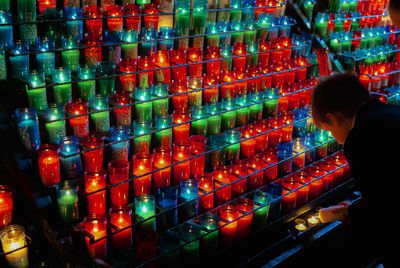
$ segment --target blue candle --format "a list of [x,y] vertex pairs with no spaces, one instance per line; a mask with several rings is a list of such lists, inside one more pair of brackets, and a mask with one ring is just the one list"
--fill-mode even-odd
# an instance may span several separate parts
[[50,40],[46,37],[43,37],[43,39],[36,38],[36,51],[39,52],[36,56],[37,66],[39,71],[43,72],[47,75],[51,75],[54,69],[55,65],[54,41],[55,40]]
[[180,181],[180,198],[181,196],[183,202],[189,202],[182,206],[182,215],[184,219],[193,218],[193,217],[198,215],[199,204],[198,195],[198,181],[193,179],[189,179],[185,180]]
[[[159,34],[158,39],[164,39],[158,41],[158,49],[161,50],[172,50],[173,48],[173,44],[174,40],[173,40],[175,33],[173,28],[168,26],[162,26],[161,25]],[[164,40],[166,39],[171,39],[169,40]]]
[[158,203],[162,210],[168,210],[167,212],[163,214],[160,218],[161,228],[162,229],[170,228],[176,226],[178,223],[178,212],[176,208],[176,207],[178,203],[177,199],[178,191],[177,187],[173,186],[165,186],[157,189]]
[[82,17],[82,9],[79,7],[71,7],[67,6],[66,8],[65,6],[65,14],[66,18],[71,19],[73,19],[65,22],[66,28],[66,32],[68,35],[77,36],[81,41],[83,38],[83,23],[81,19]]
[[137,59],[138,55],[138,42],[137,44],[138,38],[138,31],[136,30],[123,30],[122,33],[122,39],[123,43],[121,46],[122,50],[121,52],[121,56],[122,58],[126,58]]
[[121,58],[121,45],[118,45],[121,43],[122,39],[122,32],[110,31],[106,31],[105,36],[105,44],[107,44],[106,49],[105,57],[108,61],[112,62],[118,66]]
[[130,126],[112,126],[110,132],[111,130],[111,142],[118,142],[112,145],[111,146],[111,150],[112,160],[122,160],[129,161],[129,140],[127,141],[123,141],[130,137]]
[[220,22],[217,22],[217,27],[218,29],[220,46],[223,47],[230,45],[231,41],[231,33],[227,33],[230,31],[229,25],[230,26],[229,22],[222,21],[218,21]]
[[58,140],[57,139],[57,143],[60,149],[60,153],[61,177],[65,179],[72,179],[82,177],[83,173],[81,159],[79,152],[79,148],[78,137],[74,136],[65,136]]
[[18,128],[18,132],[22,143],[24,145],[25,149],[29,151],[38,149],[40,145],[40,138],[38,122],[37,111],[35,108],[17,108],[14,114]]
[[0,10],[0,46],[5,45],[10,45],[13,39],[13,29],[12,25],[3,25],[12,23],[12,15],[10,11],[4,11]]
[[146,55],[150,56],[151,55],[156,51],[157,47],[157,41],[155,41],[157,38],[157,29],[153,28],[143,28],[141,34],[141,39],[142,43],[141,44],[141,54],[145,56]]
[[18,40],[11,45],[10,50],[12,54],[9,58],[11,65],[12,73],[12,77],[21,79],[28,73],[29,69],[29,55],[27,54],[29,50],[28,49],[28,43]]
[[47,106],[47,99],[45,78],[44,73],[40,72],[38,74],[35,70],[25,75],[25,80],[28,84],[26,87],[27,96],[28,98],[29,106],[37,109],[38,110],[44,110]]

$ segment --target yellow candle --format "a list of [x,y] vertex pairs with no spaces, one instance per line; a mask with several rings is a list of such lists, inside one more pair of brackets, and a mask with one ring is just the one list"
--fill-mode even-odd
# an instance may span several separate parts
[[[23,246],[26,246],[26,239],[24,227],[19,225],[8,225],[2,229],[1,234],[1,239],[3,251],[6,255],[5,257],[10,267],[29,267],[28,258],[28,248]],[[15,250],[22,247],[25,247],[18,250]],[[13,252],[8,254],[8,252]]]
[[304,220],[300,219],[296,219],[295,222],[296,223],[295,228],[299,231],[303,231],[307,229],[306,222]]
[[314,225],[318,223],[319,222],[318,217],[317,217],[313,215],[314,216],[309,217],[307,220],[309,224]]

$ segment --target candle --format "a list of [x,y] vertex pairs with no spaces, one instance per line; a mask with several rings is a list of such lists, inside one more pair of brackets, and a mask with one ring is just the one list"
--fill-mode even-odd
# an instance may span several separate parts
[[268,214],[269,214],[270,204],[272,200],[271,195],[270,195],[264,191],[260,190],[256,190],[254,193],[254,206],[255,212],[254,210],[253,226],[255,230],[257,230],[263,227],[267,222]]
[[[171,64],[172,66],[177,65],[181,65],[186,64],[186,53],[187,53],[186,49],[182,48],[178,48],[171,51]],[[187,74],[187,70],[186,66],[181,66],[179,67],[174,67],[171,69],[173,81],[178,82],[186,82]]]
[[241,136],[241,132],[237,130],[228,130],[224,132],[225,139],[225,143],[228,144],[233,144],[228,146],[225,149],[226,153],[226,157],[225,160],[226,164],[230,164],[235,161],[239,159],[240,151],[240,143],[239,143]]
[[284,188],[282,191],[282,213],[287,213],[294,210],[296,207],[297,191],[295,190],[299,187],[298,184],[291,178],[284,179],[286,178],[282,179],[282,184]]
[[200,241],[200,251],[203,257],[204,256],[214,256],[216,252],[218,244],[218,238],[219,232],[218,230],[219,220],[218,216],[210,213],[204,213],[200,218],[200,225],[207,230],[207,235],[203,236]]
[[220,133],[221,129],[221,125],[222,119],[221,115],[219,114],[222,109],[222,104],[220,103],[208,103],[207,107],[208,109],[208,115],[214,115],[212,116],[207,117],[207,136],[208,136]]
[[180,235],[183,242],[191,242],[181,247],[180,261],[180,265],[183,265],[184,267],[188,267],[199,264],[199,252],[200,240],[199,240],[202,230],[201,226],[197,225],[188,222],[184,223],[178,227],[178,231]]
[[236,57],[242,55],[246,55],[247,52],[245,43],[237,42],[236,42],[233,47],[233,56],[237,58],[233,58],[233,68],[240,72],[242,72],[245,70],[246,66],[246,58],[245,56],[241,57]]
[[95,131],[97,132],[105,134],[109,133],[110,129],[110,123],[108,107],[108,96],[106,95],[94,95],[96,96],[91,97],[89,103],[90,108],[95,112],[90,115],[91,123],[92,121]]
[[207,119],[200,119],[208,115],[208,111],[207,107],[203,106],[199,106],[197,107],[192,107],[192,112],[191,117],[194,119],[199,119],[197,120],[192,122],[191,125],[191,131],[190,131],[192,135],[199,135],[206,136],[207,134]]
[[156,117],[155,120],[155,128],[159,130],[160,131],[155,132],[155,146],[158,147],[164,146],[165,147],[170,147],[171,149],[172,143],[172,128],[168,127],[172,125],[172,116],[168,114],[164,114],[166,115],[161,115]]
[[192,157],[189,147],[184,145],[175,145],[174,143],[173,150],[173,157],[174,163],[181,162],[182,160],[182,163],[177,164],[173,166],[173,179],[174,185],[179,185],[179,183],[183,180],[189,179],[190,175],[190,161],[183,161],[185,160],[191,157]]
[[46,37],[41,38],[43,39],[37,38],[36,39],[36,52],[38,52],[36,55],[36,59],[38,70],[45,73],[45,74],[50,75],[55,66],[54,40],[50,40]]
[[[242,43],[244,38],[244,30],[243,32],[244,26],[244,22],[234,21],[232,21],[230,26],[230,30],[234,32],[231,33],[231,45],[233,45],[237,43]],[[245,49],[241,51],[245,54],[246,49]]]
[[220,221],[220,226],[224,226],[220,229],[221,238],[222,242],[225,246],[229,246],[234,244],[236,240],[236,236],[238,225],[238,221],[236,220],[239,215],[236,206],[232,205],[224,205],[219,211],[219,215],[223,220],[224,221]]
[[150,27],[146,28],[143,28],[141,32],[141,42],[142,40],[141,47],[141,55],[148,56],[150,56],[156,51],[157,47],[157,40],[156,42],[157,36],[157,29],[155,28]]
[[[218,60],[221,58],[220,49],[218,46],[209,46],[207,50],[206,60],[209,61],[209,62],[206,63],[206,74],[211,77],[213,76],[217,76],[220,74],[221,66],[221,61]],[[215,61],[210,61],[208,60],[217,60]]]
[[234,98],[236,95],[236,87],[235,83],[231,83],[235,81],[236,81],[236,72],[235,70],[229,71],[230,70],[226,70],[222,72],[221,77],[221,84],[225,84],[226,85],[221,85],[221,98]]
[[3,251],[8,264],[12,267],[23,267],[21,268],[29,267],[28,250],[25,232],[24,226],[13,224],[5,227],[1,230],[0,235]]
[[[176,35],[179,36],[189,36],[190,18],[190,12],[189,14],[190,8],[188,4],[189,3],[182,2],[178,2],[176,6],[175,5],[176,10],[175,15],[175,23]],[[187,48],[188,46],[188,38],[183,38],[179,39],[176,39],[177,44],[174,46],[181,48]]]
[[[252,200],[245,198],[241,198],[237,200],[237,202],[236,206],[239,211],[239,216],[245,215],[246,216],[241,217],[237,222],[238,223],[237,230],[237,237],[240,241],[241,240],[245,238],[251,233],[253,217],[253,213],[251,212],[254,208],[254,203]],[[248,213],[247,215],[244,214]]]
[[[188,63],[202,62],[201,61],[203,60],[203,52],[202,48],[193,47],[189,47],[191,48],[188,48]],[[188,75],[192,77],[202,77],[202,64],[190,64],[192,65],[188,65]]]
[[[110,209],[109,213],[110,223],[117,228],[113,230],[112,235],[112,243],[113,247],[118,249],[125,248],[131,248],[133,243],[132,238],[132,230],[130,226],[132,224],[131,213],[130,208],[126,207],[114,208],[114,207]],[[121,229],[125,229],[121,231]]]
[[38,166],[41,179],[42,182],[45,187],[51,186],[60,182],[60,165],[58,147],[56,144],[40,144],[38,151]]
[[0,77],[0,81],[6,80],[7,79],[7,75],[6,60],[4,49],[0,49]]
[[92,41],[87,39],[87,34],[85,34],[86,41],[85,44],[85,63],[89,65],[92,65],[97,66],[98,62],[101,62],[102,60],[102,47],[103,43],[100,41]]
[[98,76],[102,77],[101,79],[97,79],[97,81],[98,91],[100,95],[106,95],[110,96],[114,92],[115,86],[115,78],[113,77],[115,74],[115,69],[116,65],[114,62],[108,61],[102,61],[97,64],[97,72]]
[[223,59],[222,61],[221,59],[221,70],[227,71],[232,69],[232,48],[230,45],[226,45],[228,46],[222,48],[221,55]]
[[248,164],[246,160],[236,160],[230,167],[232,175],[233,173],[236,177],[236,179],[233,179],[235,177],[232,177],[233,182],[234,181],[238,181],[232,185],[232,194],[233,198],[235,198],[241,196],[247,192],[247,178],[243,179],[241,178],[248,175]]
[[216,169],[215,170],[215,188],[220,190],[215,191],[215,206],[219,206],[226,203],[231,200],[232,193],[232,189],[231,185],[227,186],[226,185],[237,179],[237,177],[231,174],[230,170],[224,166],[222,166]]
[[149,261],[156,257],[157,255],[157,246],[158,236],[157,232],[154,231],[150,229],[140,229],[136,232],[135,239],[135,244],[137,249],[135,255],[135,260],[139,261],[140,262]]
[[185,203],[181,208],[182,215],[183,219],[189,219],[194,217],[198,215],[199,209],[198,189],[199,189],[198,181],[193,179],[186,179],[188,180],[184,180],[180,181],[180,196]]
[[145,12],[146,16],[144,16],[144,28],[151,28],[158,29],[159,19],[159,15],[154,15],[160,13],[158,8],[159,7],[152,3],[149,3],[144,5],[144,14]]
[[216,33],[220,32],[219,31],[217,24],[214,22],[207,22],[206,33],[207,33],[206,40],[206,45],[210,47],[218,47],[220,42],[220,35]]
[[152,130],[152,120],[148,120],[144,121],[134,121],[133,124],[133,132],[134,136],[140,136],[135,138],[134,139],[134,153],[150,153],[151,135],[152,134],[142,135],[151,132]]
[[28,43],[23,41],[17,40],[10,46],[10,52],[12,53],[9,58],[11,66],[11,76],[16,78],[23,79],[25,74],[28,73],[29,69],[29,54],[27,54],[29,51],[29,47]]
[[289,111],[291,112],[286,112],[280,115],[281,125],[285,126],[281,129],[282,136],[281,137],[281,142],[290,142],[292,138],[293,128],[293,119],[294,117],[293,112]]
[[138,226],[142,229],[156,230],[156,222],[154,217],[150,219],[147,218],[154,216],[156,211],[155,210],[155,198],[153,195],[147,194],[141,194],[143,195],[136,196],[135,199],[135,214],[141,217],[141,220],[146,220],[140,224]]
[[137,16],[137,15],[142,14],[142,6],[137,4],[131,3],[126,3],[125,6],[125,12],[126,18],[125,16],[126,25],[126,29],[131,30],[136,30],[136,31],[140,32],[141,26],[141,16]]
[[[104,143],[104,137],[105,136],[100,133],[93,133],[89,135],[82,138],[81,141],[84,150],[89,150],[89,151],[84,152],[85,171],[94,172],[98,170],[102,169],[103,163],[103,148],[101,147]],[[92,148],[96,148],[98,149],[91,150],[89,149],[94,149]]]
[[190,110],[191,108],[192,107],[197,107],[201,105],[202,103],[202,90],[199,89],[202,89],[202,77],[197,77],[189,76],[188,79],[188,88],[190,89],[190,93],[188,95],[188,105]]
[[[190,152],[194,155],[202,154],[206,152],[206,143],[207,139],[203,136],[199,135],[194,135],[189,138]],[[191,165],[190,170],[191,177],[194,178],[201,176],[204,172],[205,164],[205,155],[201,155],[203,156],[198,156],[190,160]]]
[[261,187],[263,183],[264,173],[264,171],[259,172],[255,172],[258,171],[268,166],[265,162],[264,159],[265,158],[264,154],[257,154],[253,156],[248,158],[248,161],[249,173],[256,173],[248,178],[248,183],[247,187],[249,191],[254,190]]
[[319,71],[321,76],[326,76],[331,74],[332,73],[332,69],[330,60],[327,48],[319,48],[321,49],[316,49],[316,53],[318,61],[319,67]]
[[278,165],[278,175],[279,177],[284,176],[292,172],[292,161],[293,159],[291,157],[293,153],[293,143],[289,142],[282,142],[284,143],[280,143],[277,145],[278,149],[278,161],[284,161],[279,164]]
[[134,179],[133,182],[134,196],[138,196],[151,193],[152,181],[152,174],[144,175],[145,174],[151,172],[153,166],[152,162],[153,162],[152,156],[147,153],[143,152],[139,153],[133,155],[133,176],[141,176]]
[[65,136],[56,141],[59,146],[60,150],[60,155],[61,173],[63,178],[68,179],[72,179],[80,177],[83,175],[82,170],[82,165],[80,156],[79,151],[78,138],[75,136]]
[[108,18],[107,19],[107,27],[109,31],[115,31],[120,32],[123,28],[123,19],[122,14],[123,16],[123,11],[122,6],[118,5],[108,5],[105,12],[104,12],[106,16],[110,17]]
[[[93,216],[89,216],[84,218],[83,226],[84,230],[92,236],[90,237],[86,236],[85,238],[88,251],[89,255],[93,258],[97,258],[104,259],[107,255],[107,240],[108,239],[104,238],[107,234],[106,220],[102,217]],[[104,239],[93,243],[92,241],[95,241],[102,238]]]
[[128,161],[129,155],[129,140],[128,140],[130,136],[130,126],[112,126],[111,129],[111,137],[110,139],[113,144],[109,147],[111,147],[111,156],[112,160],[121,160]]
[[162,230],[177,226],[178,224],[178,212],[176,207],[178,204],[177,198],[178,194],[178,189],[174,186],[165,186],[157,189],[158,203],[162,210],[167,211],[159,217],[160,221],[159,225],[157,221],[158,226],[162,226]]
[[74,35],[70,35],[64,36],[65,35],[61,36],[61,41],[63,52],[62,50],[61,55],[63,67],[68,68],[75,73],[79,64],[80,50],[78,49],[79,47],[79,41],[78,36]]
[[90,5],[85,8],[85,16],[87,19],[85,20],[86,24],[86,29],[88,36],[88,37],[91,41],[98,40],[102,37],[102,19],[95,19],[102,17],[102,8],[95,5]]
[[144,72],[142,71],[149,70],[150,70],[154,68],[152,63],[152,59],[150,57],[146,56],[143,56],[145,57],[139,59],[138,64],[139,70],[141,71],[138,75],[138,85],[140,86],[144,86],[151,87],[153,83],[153,81],[154,71],[150,71]]
[[152,102],[152,106],[154,118],[155,117],[167,114],[169,109],[168,88],[168,84],[162,83],[154,83],[152,86],[152,93],[153,99],[157,99],[153,101]]
[[219,95],[219,86],[218,88],[219,82],[219,76],[212,76],[206,75],[208,76],[203,76],[203,102],[206,104],[216,103],[218,101]]
[[200,176],[198,177],[199,183],[199,197],[200,195],[199,201],[200,213],[202,213],[212,209],[214,206],[214,193],[208,193],[214,190],[214,185],[213,176],[206,175],[204,176]]
[[88,100],[95,95],[96,84],[96,80],[94,80],[96,77],[96,66],[90,65],[78,65],[77,71],[79,81],[78,84],[78,93],[79,97],[86,101]]
[[114,92],[114,94],[111,98],[111,104],[115,107],[117,107],[124,106],[124,107],[113,109],[113,117],[114,121],[117,126],[129,126],[131,125],[132,117],[131,106],[127,106],[125,105],[131,104],[131,98],[129,92],[130,91],[121,91],[119,92]]
[[209,137],[210,144],[209,149],[213,151],[209,153],[210,160],[209,164],[210,163],[213,169],[216,169],[221,167],[225,165],[225,148],[220,148],[224,146],[225,146],[225,139],[223,135],[213,135]]
[[171,89],[172,93],[176,93],[173,95],[177,95],[172,97],[172,101],[173,107],[175,111],[183,110],[187,110],[188,108],[189,97],[188,94],[180,94],[188,91],[186,82],[173,82],[171,85]]
[[[106,190],[100,190],[106,187],[106,170],[99,170],[97,171],[85,171],[84,175],[85,181],[85,189],[87,204],[87,209],[89,214],[105,215],[106,211]],[[90,194],[95,191],[97,193]]]
[[308,202],[308,197],[310,189],[310,185],[305,185],[309,180],[308,174],[302,171],[299,171],[294,174],[294,179],[297,184],[298,184],[299,188],[297,191],[296,208],[297,206],[297,208],[302,206]]
[[55,8],[56,6],[56,0],[40,0],[38,1],[39,5],[39,12],[42,16],[44,14],[44,10],[50,8]]
[[282,132],[280,128],[281,127],[281,123],[279,121],[279,117],[272,117],[268,118],[268,126],[271,131],[269,132],[268,143],[268,147],[274,147],[276,146],[281,142]]
[[79,219],[78,195],[78,185],[76,181],[70,180],[65,180],[67,181],[62,181],[56,185],[55,190],[56,188],[58,208],[60,216],[63,221],[68,224],[76,223]]
[[236,110],[232,111],[231,110],[236,108],[236,106],[234,102],[234,99],[230,98],[222,99],[223,110],[224,108],[225,112],[221,114],[222,120],[222,129],[227,130],[233,129],[235,127],[236,123]]
[[166,68],[167,69],[163,69],[155,71],[155,77],[157,82],[160,83],[164,83],[168,84],[171,83],[171,73],[170,68],[165,67],[170,67],[170,60],[168,51],[164,50],[158,50],[152,55],[154,62],[154,66],[157,68]]
[[127,58],[136,59],[138,58],[138,31],[136,30],[122,30],[122,34],[121,39],[122,39],[121,50],[121,58],[123,59]]
[[317,15],[315,27],[316,29],[316,31],[321,37],[325,35],[327,31],[328,19],[329,15],[328,14],[318,13]]
[[302,232],[300,231],[305,231],[307,229],[306,222],[304,220],[300,219],[296,219],[295,222],[296,223],[295,227],[298,231]]
[[108,163],[109,182],[111,185],[118,184],[120,185],[115,186],[110,189],[111,203],[114,207],[120,207],[128,204],[129,194],[129,181],[128,183],[129,175],[129,163],[125,160],[115,160]]
[[10,224],[12,220],[13,202],[12,193],[11,189],[6,186],[2,185],[0,185],[0,228],[3,229],[6,225]]
[[38,122],[37,111],[35,108],[17,108],[14,113],[19,135],[21,141],[24,146],[25,150],[29,151],[38,149],[40,145],[40,139]]
[[47,104],[46,86],[44,73],[42,72],[36,72],[36,70],[34,70],[26,74],[25,79],[27,83],[26,87],[26,91],[28,99],[29,106],[37,109],[38,110],[43,110],[46,108]]
[[4,9],[0,7],[0,46],[7,45],[11,45],[13,40],[14,40],[13,35],[13,29],[12,25],[2,25],[5,24],[11,24],[12,22],[12,15],[10,11]]
[[241,130],[242,138],[247,140],[241,142],[240,145],[240,156],[243,158],[247,158],[254,155],[255,154],[256,146],[256,139],[254,138],[249,138],[255,135],[255,131],[254,130],[253,125],[247,125],[241,128]]
[[174,143],[178,145],[183,145],[187,142],[189,137],[190,125],[189,123],[183,124],[182,123],[190,120],[190,116],[186,113],[182,112],[179,112],[175,110],[173,114],[173,123],[179,125],[174,127],[173,126],[173,131]]
[[129,58],[125,58],[120,61],[120,65],[119,70],[123,73],[128,73],[119,77],[119,84],[122,91],[126,91],[131,92],[133,91],[136,85],[136,72],[136,67],[137,63],[136,60]]
[[270,52],[269,52],[271,48],[271,43],[272,42],[263,40],[259,42],[259,46],[258,48],[260,53],[258,56],[258,64],[259,64],[263,67],[267,67],[268,63],[269,65]]
[[60,85],[54,85],[53,88],[53,92],[54,100],[59,103],[66,103],[71,100],[72,100],[72,86],[70,82],[71,82],[71,70],[68,68],[59,67],[55,68],[52,75],[52,79],[54,83],[60,83]]
[[[154,148],[153,153],[153,169],[160,169],[167,166],[172,164],[172,150],[168,147],[162,146],[164,147],[158,147]],[[171,167],[169,167],[153,173],[153,189],[156,190],[161,187],[168,186],[171,184]]]
[[150,87],[140,86],[135,88],[135,101],[138,102],[142,102],[135,105],[135,117],[137,121],[141,121],[150,120],[152,119],[152,102],[150,101],[152,97],[152,88]]
[[65,6],[65,17],[71,20],[65,21],[66,29],[66,33],[71,36],[75,36],[80,40],[84,39],[83,38],[83,29],[82,12],[82,8],[78,6]]

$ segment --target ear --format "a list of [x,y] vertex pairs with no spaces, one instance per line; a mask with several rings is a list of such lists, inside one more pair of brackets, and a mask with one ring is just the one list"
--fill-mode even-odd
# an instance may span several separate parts
[[330,126],[334,127],[338,126],[341,119],[341,115],[336,113],[327,113],[326,116],[326,118],[328,122],[327,122]]

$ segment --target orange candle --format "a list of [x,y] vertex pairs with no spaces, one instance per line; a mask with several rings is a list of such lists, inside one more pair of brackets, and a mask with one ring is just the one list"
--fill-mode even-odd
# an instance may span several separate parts
[[[185,48],[178,48],[176,49],[171,51],[171,64],[174,65],[179,65],[186,64],[186,52]],[[172,73],[172,77],[175,82],[183,82],[187,81],[187,75],[186,66],[181,66],[177,67],[173,67],[171,71]]]
[[110,188],[111,202],[114,207],[120,207],[128,204],[129,194],[129,181],[128,183],[129,175],[129,163],[124,160],[117,160],[108,162],[109,181],[111,185],[116,184],[123,182],[125,182],[114,187]]
[[211,61],[206,63],[206,72],[207,76],[219,76],[221,69],[221,61],[217,60],[221,58],[220,52],[220,48],[215,46],[210,46],[212,47],[208,47],[207,51],[207,55],[206,60],[216,60],[218,61]]
[[[73,135],[78,137],[79,138],[83,137],[89,134],[89,120],[88,115],[84,115],[82,116],[74,117],[69,119],[69,123],[72,130]],[[88,110],[87,103],[82,101],[83,100],[78,99],[67,104],[66,108],[66,112],[67,112],[69,116],[74,116],[82,114],[88,113]]]
[[[190,47],[189,49],[188,47],[188,63],[190,63],[201,62],[203,59],[203,49],[201,48],[194,48]],[[192,77],[202,77],[202,65],[201,63],[199,64],[193,64],[188,66],[188,75]]]
[[38,163],[39,171],[42,182],[45,187],[48,187],[56,184],[60,182],[60,163],[58,150],[58,146],[55,144],[43,144],[39,146],[38,153]]
[[251,137],[255,135],[254,126],[252,125],[246,125],[241,129],[242,135],[242,139],[248,139],[246,140],[241,142],[240,145],[240,154],[242,158],[247,158],[254,155],[256,150],[256,139]]
[[[170,61],[169,52],[166,50],[158,50],[151,56],[153,57],[154,65],[155,68],[160,68],[169,67],[170,65]],[[155,71],[155,78],[157,82],[162,83],[170,84],[171,82],[171,72],[170,68],[165,68],[167,69],[163,69]]]
[[5,186],[4,185],[0,185],[0,229],[12,222],[13,199],[12,196],[12,191]]
[[246,67],[246,56],[241,57],[237,57],[235,56],[246,55],[247,52],[246,45],[247,44],[240,42],[236,42],[233,47],[232,53],[234,58],[232,59],[233,65],[233,69],[237,70],[239,72],[244,72],[244,71]]
[[[262,169],[268,166],[269,165],[264,162],[264,155],[262,154],[257,154],[250,157],[249,157],[248,161],[249,173],[254,173],[254,172]],[[251,191],[261,187],[263,185],[264,171],[262,171],[253,175],[248,178],[248,183],[247,187],[249,191]]]
[[[118,208],[111,208],[109,212],[110,224],[119,229],[113,230],[112,240],[113,248],[131,248],[133,243],[132,238],[132,228],[130,227],[128,228],[132,223],[131,216],[131,210],[127,207],[122,207]],[[126,228],[125,230],[119,231],[119,230]]]
[[[107,235],[107,231],[106,222],[103,217],[99,217],[89,216],[84,219],[83,227],[85,231],[89,233],[92,237],[94,241],[104,237]],[[86,236],[85,238],[87,247],[89,254],[92,258],[97,258],[104,259],[107,255],[107,238],[103,239],[92,244],[90,237]]]
[[282,191],[282,196],[283,194],[282,201],[282,211],[283,213],[287,213],[295,209],[296,207],[297,191],[294,190],[298,188],[298,185],[294,180],[289,177],[290,178],[283,179],[282,182],[281,182],[284,188]]
[[302,186],[305,184],[306,184],[309,179],[307,173],[301,171],[294,173],[294,179],[297,184],[298,184],[299,188],[297,191],[296,208],[298,208],[304,205],[308,202],[308,197],[310,189],[310,186],[308,185]]
[[[253,213],[250,213],[245,216],[241,217],[238,221],[237,232],[237,238],[241,240],[245,238],[251,233],[251,229],[253,217]],[[252,211],[254,208],[254,203],[252,200],[245,198],[239,198],[237,202],[236,207],[237,207],[239,211],[239,215],[237,216],[241,216],[247,213]]]
[[199,195],[200,197],[199,201],[200,213],[203,213],[210,210],[214,207],[214,193],[208,193],[215,189],[214,188],[214,184],[213,177],[211,176],[202,176],[198,179],[199,181]]
[[230,83],[236,81],[236,74],[234,70],[230,71],[228,70],[224,70],[221,74],[221,84],[225,83],[229,83],[230,84],[222,85],[221,86],[221,98],[229,98],[227,97],[235,98],[236,96],[236,87],[235,83]]
[[180,125],[173,127],[173,133],[174,143],[177,145],[183,145],[187,143],[188,142],[190,127],[190,123],[182,124],[181,123],[185,122],[190,120],[190,117],[188,113],[185,113],[181,111],[180,112],[176,111],[174,111],[173,116],[173,123],[176,124],[180,124]]
[[[219,87],[215,85],[219,85],[219,76],[214,76],[206,75],[204,76],[203,77],[203,88],[205,88],[203,91],[203,101],[205,104],[210,103],[214,103],[218,102],[219,91]],[[211,86],[214,86],[210,88],[207,88]]]
[[123,16],[122,18],[123,12],[122,7],[119,5],[108,5],[107,8],[106,12],[105,12],[107,16],[111,17],[107,19],[107,26],[109,31],[115,31],[119,32],[122,31],[123,27]]
[[190,149],[188,146],[182,145],[178,145],[174,144],[173,147],[173,157],[174,163],[178,162],[185,161],[184,162],[177,164],[173,166],[174,185],[179,185],[181,180],[185,180],[190,178],[190,161],[186,161],[183,160],[185,160],[191,157]]
[[[206,152],[206,143],[207,139],[203,136],[199,135],[194,135],[189,138],[189,144],[192,155],[195,155],[202,154]],[[205,155],[201,155],[203,156],[198,156],[190,160],[191,165],[190,170],[191,178],[193,178],[200,177],[203,173],[204,175],[205,163]]]
[[[166,146],[162,146],[164,147],[160,147],[154,148],[153,153],[153,168],[155,169],[159,169],[172,164],[172,152],[170,148]],[[157,189],[162,187],[171,185],[171,167],[167,168],[165,168],[160,171],[156,172],[153,173],[153,190],[155,193]]]
[[99,133],[93,133],[81,139],[81,142],[84,148],[82,149],[86,150],[90,150],[91,151],[84,152],[85,168],[86,171],[94,172],[103,168],[103,149],[102,147],[97,149],[91,150],[90,149],[98,147],[103,145],[104,143],[104,135],[103,135]]
[[226,203],[231,200],[231,195],[232,189],[231,185],[227,186],[224,186],[228,184],[232,181],[231,179],[235,180],[236,178],[235,176],[231,175],[230,171],[225,167],[217,169],[214,171],[215,179],[215,187],[216,189],[221,188],[215,192],[215,200],[216,206],[218,206]]
[[232,205],[226,205],[220,209],[219,214],[222,219],[224,219],[224,221],[220,221],[220,226],[226,225],[220,229],[221,238],[222,242],[225,246],[233,245],[235,243],[236,239],[236,235],[238,224],[237,220],[236,220],[238,216],[238,212],[236,206]]
[[230,166],[231,172],[232,174],[236,175],[237,179],[234,181],[238,181],[232,185],[232,192],[233,198],[235,198],[241,196],[247,192],[247,178],[243,179],[241,178],[248,175],[248,166],[247,161],[243,160],[239,160]]
[[133,155],[133,175],[135,176],[142,176],[135,179],[133,181],[134,196],[138,196],[144,194],[151,194],[152,178],[152,174],[147,175],[143,176],[140,175],[142,175],[148,173],[152,171],[152,156],[145,152],[144,152]]
[[97,191],[102,189],[106,187],[106,171],[104,170],[94,172],[86,171],[84,175],[85,177],[85,193],[88,194],[93,192],[97,193],[91,194],[86,196],[88,213],[91,214],[101,215],[105,215],[106,211],[106,191],[104,190],[98,192]]
[[180,94],[188,91],[187,84],[187,82],[174,82],[170,85],[172,94],[178,94],[180,95],[172,96],[172,102],[174,110],[178,111],[183,110],[187,110],[188,108],[188,94]]

